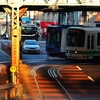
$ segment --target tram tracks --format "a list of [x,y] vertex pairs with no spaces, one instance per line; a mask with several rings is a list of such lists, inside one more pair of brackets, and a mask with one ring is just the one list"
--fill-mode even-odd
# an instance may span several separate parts
[[[83,73],[79,67],[73,65],[68,66],[56,65],[39,65],[41,66],[37,66],[29,67],[30,73],[31,71],[31,76],[29,78],[29,85],[30,95],[32,96],[28,96],[32,99],[30,100],[88,100],[88,99],[92,100],[91,97],[87,97],[91,95],[90,94],[94,93],[97,91],[97,94],[92,97],[94,97],[99,96],[94,100],[99,100],[100,98],[99,93],[100,93],[100,87],[96,86],[95,83],[96,82],[93,82],[88,78],[86,74]],[[93,87],[95,87],[95,92],[93,92]],[[85,85],[89,85],[89,88],[87,86]],[[86,96],[86,97],[82,97],[82,96]],[[89,90],[87,89],[91,89],[91,90]],[[91,91],[92,89],[92,93],[91,92]],[[86,93],[83,92],[85,91]],[[27,98],[26,100],[28,100]]]

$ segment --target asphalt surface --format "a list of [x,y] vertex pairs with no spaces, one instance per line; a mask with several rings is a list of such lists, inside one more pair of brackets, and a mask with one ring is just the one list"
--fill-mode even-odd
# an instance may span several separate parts
[[[85,74],[92,77],[92,79],[94,79],[97,84],[100,84],[100,66],[99,62],[97,63],[93,63],[91,64],[87,62],[86,61],[84,65],[83,62],[79,63],[77,61],[75,65],[78,65],[82,70]],[[0,51],[0,78],[1,76],[0,80],[1,78],[0,82],[0,86],[1,84],[5,84],[6,80],[9,80],[10,75],[9,77],[7,72],[10,72],[8,70],[10,66],[9,63],[10,65],[9,61],[10,62],[9,56],[7,56],[4,52]],[[4,91],[0,91],[0,100],[2,100],[2,99],[4,95],[4,93],[3,95]],[[45,45],[45,41],[42,42],[43,41],[40,41],[38,42],[42,44],[40,45]],[[26,68],[29,66],[23,64],[22,66]],[[28,73],[25,75],[29,75],[29,73]],[[49,62],[51,61],[47,61],[45,62]],[[61,63],[60,60],[59,63]],[[64,63],[67,64],[67,62]],[[2,68],[3,66],[3,70]],[[54,63],[54,60],[53,61]]]

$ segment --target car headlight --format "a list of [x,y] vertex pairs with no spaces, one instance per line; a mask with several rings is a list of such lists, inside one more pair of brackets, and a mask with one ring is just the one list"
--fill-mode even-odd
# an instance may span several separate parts
[[29,49],[26,47],[24,47],[24,49]]

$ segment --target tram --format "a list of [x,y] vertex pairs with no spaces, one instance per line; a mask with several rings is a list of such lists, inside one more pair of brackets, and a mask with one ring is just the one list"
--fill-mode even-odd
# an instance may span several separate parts
[[65,54],[68,59],[77,59],[86,60],[99,59],[100,57],[100,27],[69,27],[68,30],[66,37],[66,54]]
[[[66,57],[65,54],[66,40],[66,35],[68,27],[72,26],[76,26],[76,25],[57,25],[59,26],[51,25],[53,26],[48,26],[47,29],[46,44],[46,46],[47,56],[58,57],[65,58]],[[77,27],[78,26],[80,25],[77,25]]]

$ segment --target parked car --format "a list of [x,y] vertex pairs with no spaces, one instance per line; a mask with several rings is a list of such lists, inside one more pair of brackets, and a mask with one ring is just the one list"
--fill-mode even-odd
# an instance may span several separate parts
[[37,40],[25,40],[22,47],[22,53],[36,53],[40,54],[40,47]]

